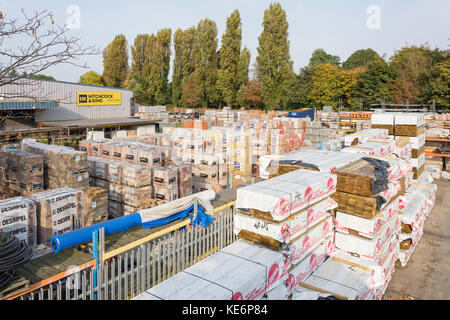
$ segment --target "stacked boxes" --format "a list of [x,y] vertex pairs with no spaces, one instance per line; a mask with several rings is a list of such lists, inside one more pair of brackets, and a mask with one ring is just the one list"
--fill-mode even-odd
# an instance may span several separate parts
[[38,232],[38,243],[50,246],[51,236],[64,234],[75,229],[83,215],[84,210],[83,206],[84,202],[83,197],[83,192],[79,190],[68,188],[60,188],[56,189],[37,193],[31,195],[30,199],[34,201],[36,205]]
[[193,193],[193,181],[192,166],[189,164],[175,164],[174,163],[173,168],[177,170],[178,190],[179,199],[190,195]]
[[170,168],[154,167],[152,169],[154,193],[154,197],[159,200],[163,200],[170,201],[178,199],[178,171],[174,168]]
[[81,223],[82,227],[86,227],[95,224],[108,220],[108,193],[107,189],[98,187],[87,187],[84,193],[84,203],[83,207],[84,209],[83,214],[81,219]]
[[44,189],[44,172],[43,157],[39,154],[35,154],[14,149],[4,149],[0,151],[0,170],[1,184],[3,192],[14,195],[20,195],[26,197],[33,193],[39,192]]
[[77,151],[71,148],[67,147],[52,145],[48,145],[40,143],[27,141],[23,141],[22,145],[22,149],[27,152],[42,155],[44,164],[44,189],[52,189],[66,187],[83,190],[89,186],[89,176],[87,170],[87,153],[82,151]]
[[0,225],[1,227],[0,232],[6,235],[13,235],[26,243],[31,247],[37,245],[37,224],[36,207],[34,202],[23,197],[19,196],[3,200],[0,201]]

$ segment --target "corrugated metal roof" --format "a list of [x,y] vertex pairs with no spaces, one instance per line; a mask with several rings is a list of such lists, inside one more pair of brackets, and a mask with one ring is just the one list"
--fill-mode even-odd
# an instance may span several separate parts
[[58,108],[58,102],[56,101],[0,101],[0,110],[22,110],[39,109],[43,109]]

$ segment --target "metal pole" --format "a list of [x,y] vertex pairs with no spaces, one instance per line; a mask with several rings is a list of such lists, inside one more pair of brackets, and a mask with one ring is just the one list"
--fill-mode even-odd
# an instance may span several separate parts
[[[93,271],[93,289],[97,288],[97,271],[99,266],[99,262],[98,237],[99,233],[97,229],[92,232],[92,239],[93,245],[92,243],[93,251],[93,257],[96,261],[96,263],[95,267]],[[93,296],[94,300],[97,300],[97,292],[94,292]],[[91,294],[92,296],[92,292],[91,290]]]

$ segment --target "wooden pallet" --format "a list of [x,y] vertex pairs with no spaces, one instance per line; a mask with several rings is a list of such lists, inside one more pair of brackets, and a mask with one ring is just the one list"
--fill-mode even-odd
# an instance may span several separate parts
[[23,276],[15,274],[14,273],[12,281],[8,287],[2,291],[0,293],[0,300],[1,300],[13,295],[25,290],[28,289],[29,285],[30,285],[30,281]]

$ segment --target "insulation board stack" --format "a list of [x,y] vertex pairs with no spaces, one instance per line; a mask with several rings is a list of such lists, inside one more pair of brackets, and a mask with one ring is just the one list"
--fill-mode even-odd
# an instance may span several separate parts
[[399,216],[401,221],[401,232],[399,235],[399,261],[402,266],[406,266],[423,233],[424,222],[429,215],[435,203],[435,196],[437,188],[437,185],[433,184],[422,184],[414,183],[408,190],[403,198],[404,208],[403,207]]
[[300,169],[254,184],[237,189],[237,211],[234,222],[234,231],[239,238],[253,243],[262,245],[276,252],[281,252],[287,256],[290,266],[288,272],[287,279],[284,283],[284,289],[278,288],[285,295],[289,296],[294,287],[308,276],[325,260],[326,256],[332,252],[334,247],[333,234],[333,217],[331,213],[337,206],[336,202],[329,197],[335,192],[336,176],[332,174]]
[[35,154],[15,149],[4,149],[0,151],[0,174],[2,190],[5,194],[18,195],[25,197],[29,197],[30,194],[43,191],[44,187],[44,171],[43,156],[40,154]]
[[50,246],[50,240],[52,236],[64,234],[68,232],[73,231],[78,224],[83,215],[84,208],[83,207],[84,202],[83,195],[83,191],[70,188],[59,188],[30,195],[30,199],[34,201],[36,206],[37,219],[38,223],[38,243]]
[[87,171],[87,153],[82,151],[77,151],[69,147],[50,145],[34,142],[24,140],[22,143],[22,148],[24,151],[36,154],[40,154],[43,156],[44,170],[44,188],[47,189],[63,188],[64,187],[83,190],[89,186],[89,175]]
[[289,262],[283,254],[240,239],[225,248],[180,272],[136,297],[135,300],[262,300],[267,293],[279,288],[286,279]]
[[[400,220],[398,215],[400,203],[398,194],[401,190],[401,185],[399,181],[390,181],[389,169],[391,165],[386,161],[376,158],[369,158],[365,157],[352,164],[343,167],[335,171],[337,178],[337,191],[332,197],[338,204],[335,219],[335,241],[336,249],[332,256],[336,263],[348,266],[355,266],[366,273],[367,289],[372,291],[373,299],[377,290],[386,287],[393,271],[395,262],[398,257],[398,235],[400,231]],[[357,299],[357,295],[346,298]],[[339,284],[345,285],[345,281]]]
[[19,240],[23,241],[31,247],[37,246],[37,219],[35,203],[31,200],[20,196],[6,199],[0,201],[0,233],[7,235],[15,235]]
[[412,145],[412,157],[411,161],[414,175],[414,179],[417,180],[424,171],[425,157],[424,151],[425,145],[425,132],[424,130],[425,122],[423,113],[397,113],[394,118],[395,124],[395,136],[409,137],[409,140]]
[[390,135],[394,135],[394,113],[373,113],[371,117],[371,128],[374,129],[387,129],[389,134]]
[[369,140],[380,140],[388,138],[388,129],[368,129],[364,130],[358,131],[357,132],[350,134],[346,135],[344,138],[344,142],[345,146],[350,146],[355,145],[359,143],[366,142]]

